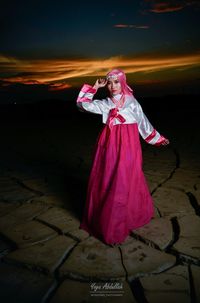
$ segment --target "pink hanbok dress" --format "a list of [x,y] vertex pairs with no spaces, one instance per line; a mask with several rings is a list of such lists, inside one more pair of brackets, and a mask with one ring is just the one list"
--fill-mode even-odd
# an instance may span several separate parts
[[[139,133],[146,142],[155,145],[160,145],[165,139],[153,127],[143,112],[140,105],[133,95],[130,96],[126,95],[124,104],[121,108],[117,108],[110,97],[102,100],[94,100],[93,98],[96,91],[91,85],[84,84],[80,92],[77,101],[78,107],[83,110],[102,115],[104,126],[99,136],[96,144],[94,157],[89,180],[87,194],[86,202],[80,228],[107,244],[118,244],[123,242],[132,230],[139,228],[150,222],[154,214],[153,202],[147,184],[142,168],[142,154]],[[120,95],[115,97],[120,99]]]

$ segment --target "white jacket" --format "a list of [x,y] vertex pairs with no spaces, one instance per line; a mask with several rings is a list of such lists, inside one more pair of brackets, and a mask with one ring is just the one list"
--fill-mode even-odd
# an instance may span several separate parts
[[[155,130],[144,113],[141,106],[137,100],[135,99],[133,95],[130,96],[126,95],[125,101],[123,107],[119,109],[119,113],[125,120],[124,124],[128,124],[137,123],[139,132],[142,137],[147,143],[156,145],[160,145],[165,139],[164,137],[160,135],[158,131]],[[93,87],[87,84],[84,84],[78,96],[77,101],[77,106],[81,109],[90,112],[102,115],[102,121],[104,124],[108,124],[108,119],[111,109],[116,108],[116,106],[111,99],[112,98],[106,97],[108,98],[100,100],[96,99],[93,99],[96,91]],[[120,120],[116,118],[114,121],[113,125],[121,124]],[[114,97],[116,99],[121,97],[121,94]]]

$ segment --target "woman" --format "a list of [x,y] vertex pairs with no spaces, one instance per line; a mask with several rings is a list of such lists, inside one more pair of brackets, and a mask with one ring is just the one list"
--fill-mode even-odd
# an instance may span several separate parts
[[[142,169],[142,154],[139,133],[146,142],[157,146],[169,144],[169,140],[159,134],[153,127],[143,112],[141,106],[132,94],[132,89],[126,84],[126,77],[123,70],[115,69],[107,74],[106,79],[98,79],[93,87],[84,83],[77,100],[77,105],[80,109],[94,113],[101,114],[104,126],[98,138],[93,162],[89,180],[86,203],[80,228],[85,230],[90,234],[108,244],[118,244],[124,241],[131,231],[148,223],[153,216],[154,212],[153,203]],[[94,95],[98,89],[107,85],[110,96],[102,100],[97,100],[93,99]]]

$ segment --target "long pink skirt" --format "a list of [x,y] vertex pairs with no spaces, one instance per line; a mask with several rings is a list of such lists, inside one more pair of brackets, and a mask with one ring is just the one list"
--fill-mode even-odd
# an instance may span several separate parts
[[153,203],[142,169],[142,154],[140,141],[137,124],[122,124],[113,126],[111,132],[107,125],[105,125],[98,138],[95,150],[94,158],[89,180],[87,197],[82,220],[80,228],[85,230],[91,235],[99,239],[108,244],[118,244],[123,242],[132,230],[136,229],[148,223],[152,219],[154,212]]

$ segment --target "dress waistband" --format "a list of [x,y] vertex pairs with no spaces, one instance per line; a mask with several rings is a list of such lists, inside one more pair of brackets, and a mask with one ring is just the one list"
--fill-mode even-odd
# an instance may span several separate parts
[[107,120],[107,124],[108,124],[111,131],[114,123],[114,119],[118,119],[121,123],[124,123],[126,120],[122,115],[117,112],[119,112],[118,108],[114,108],[110,110],[109,115]]

